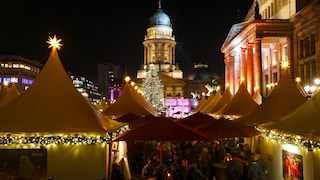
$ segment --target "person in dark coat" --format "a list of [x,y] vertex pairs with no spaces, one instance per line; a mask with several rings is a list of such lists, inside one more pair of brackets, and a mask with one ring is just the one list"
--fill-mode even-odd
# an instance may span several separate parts
[[151,177],[153,177],[154,171],[156,167],[160,164],[160,158],[159,151],[156,150],[152,152],[150,159],[147,164],[143,167],[142,172],[142,177],[147,179]]
[[203,174],[202,173],[198,167],[197,164],[193,163],[194,164],[190,164],[187,169],[186,180],[203,180],[205,179],[205,175]]
[[160,163],[154,170],[153,177],[152,177],[147,180],[166,180],[167,173],[167,169],[165,164],[164,163]]
[[182,173],[180,173],[180,168],[178,163],[172,163],[170,166],[170,176],[171,176],[170,180],[184,180]]
[[227,180],[240,180],[242,178],[244,171],[244,166],[243,161],[240,156],[238,152],[232,152],[231,155],[232,155],[232,159],[229,163],[228,167],[226,169],[227,176]]
[[258,161],[259,159],[259,155],[257,154],[253,155],[252,154],[252,159],[249,165],[248,174],[248,180],[262,180],[263,178],[263,169],[261,165],[260,165]]

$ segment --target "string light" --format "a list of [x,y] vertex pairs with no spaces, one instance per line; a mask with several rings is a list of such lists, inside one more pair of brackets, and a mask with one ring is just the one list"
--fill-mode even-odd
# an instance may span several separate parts
[[289,133],[280,132],[276,130],[269,130],[262,127],[258,127],[257,125],[256,129],[265,133],[260,136],[263,136],[267,138],[275,140],[280,143],[283,144],[290,144],[303,148],[307,149],[308,151],[319,150],[320,148],[320,142],[312,141],[306,138],[302,137],[298,135],[289,134]]
[[36,144],[41,145],[62,144],[77,145],[75,144],[82,145],[99,144],[110,143],[111,138],[109,134],[108,133],[105,137],[99,136],[87,136],[78,134],[68,135],[62,135],[58,136],[52,135],[43,136],[37,135],[32,135],[28,136],[22,135],[17,135],[7,134],[5,135],[0,135],[0,145],[17,145]]

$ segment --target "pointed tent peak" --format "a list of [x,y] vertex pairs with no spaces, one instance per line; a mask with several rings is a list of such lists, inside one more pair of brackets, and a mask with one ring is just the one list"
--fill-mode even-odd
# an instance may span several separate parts
[[230,88],[228,87],[227,86],[225,90],[222,95],[222,96],[213,108],[209,111],[207,113],[213,116],[214,116],[218,115],[215,113],[221,113],[218,111],[222,110],[223,107],[230,102],[233,97],[233,96],[230,91]]
[[[105,135],[106,131],[113,126],[105,122],[109,122],[102,114],[98,112],[92,104],[85,98],[81,94],[74,86],[69,75],[65,71],[58,55],[56,48],[53,48],[45,64],[32,85],[17,98],[0,109],[1,118],[10,119],[12,121],[3,122],[0,128],[0,132],[29,132],[58,133],[64,132],[69,133],[73,132],[80,133],[93,132]],[[47,121],[43,121],[44,118]]]
[[144,99],[141,94],[140,94],[134,89],[133,89],[129,83],[125,83],[124,85],[122,94],[120,95],[115,103],[109,105],[109,107],[103,111],[103,115],[104,114],[108,117],[115,119],[124,115],[128,113],[134,113],[140,116],[143,116],[151,114],[154,115],[157,113],[153,106]]
[[1,84],[0,93],[0,100],[7,94],[10,89],[10,87],[9,87],[7,82],[3,82],[5,83]]
[[20,93],[16,87],[16,85],[17,84],[13,83],[7,94],[0,100],[0,107],[2,107],[16,98],[20,95]]
[[255,89],[254,92],[253,98],[255,102],[259,105],[262,104],[262,95],[261,95],[259,90],[257,89]]
[[254,100],[252,96],[249,93],[246,87],[245,83],[241,83],[241,84],[237,92],[233,96],[233,97],[220,111],[221,115],[230,119],[238,118],[242,116],[246,115],[250,113],[256,109],[258,105]]
[[291,134],[303,136],[310,139],[311,140],[319,140],[320,136],[320,126],[319,119],[320,113],[319,109],[320,105],[320,92],[318,92],[304,103],[300,106],[290,113],[288,113],[284,116],[282,116],[278,121],[271,123],[269,123],[259,124],[263,127],[269,129],[276,129],[277,131]]
[[206,104],[207,100],[205,95],[201,95],[198,105],[191,111],[194,113],[199,112],[202,108],[206,106]]
[[246,85],[243,80],[240,84],[238,91],[241,89],[242,90],[248,90],[246,89]]
[[[302,92],[297,86],[295,82],[288,76],[281,76],[277,86],[275,86],[268,96],[265,101],[264,101],[251,113],[247,115],[235,120],[238,122],[248,125],[252,126],[270,122],[278,121],[282,117],[290,113],[297,108],[307,101],[307,99]],[[281,109],[281,111],[277,111],[277,109]]]
[[218,102],[222,97],[222,95],[220,91],[217,91],[214,96],[213,98],[207,100],[207,101],[206,105],[202,108],[200,112],[205,113],[210,112],[211,110]]

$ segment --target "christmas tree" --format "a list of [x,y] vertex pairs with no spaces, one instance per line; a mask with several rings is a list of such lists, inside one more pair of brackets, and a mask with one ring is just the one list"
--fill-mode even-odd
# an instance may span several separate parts
[[147,72],[146,77],[143,81],[142,86],[143,96],[145,99],[147,101],[151,103],[159,113],[164,111],[165,107],[164,106],[164,99],[163,90],[164,86],[162,84],[160,79],[159,78],[158,73],[152,64],[151,64],[148,69]]

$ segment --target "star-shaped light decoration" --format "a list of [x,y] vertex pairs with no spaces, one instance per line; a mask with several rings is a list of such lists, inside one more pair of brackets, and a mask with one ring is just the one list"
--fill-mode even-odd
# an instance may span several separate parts
[[61,39],[57,39],[56,35],[55,34],[53,38],[49,36],[49,38],[47,42],[49,44],[50,44],[48,48],[52,48],[50,47],[55,48],[59,50],[60,50],[60,49],[62,45],[60,42],[63,40]]
[[282,60],[281,63],[281,68],[284,69],[288,69],[290,65],[289,61],[287,60]]

